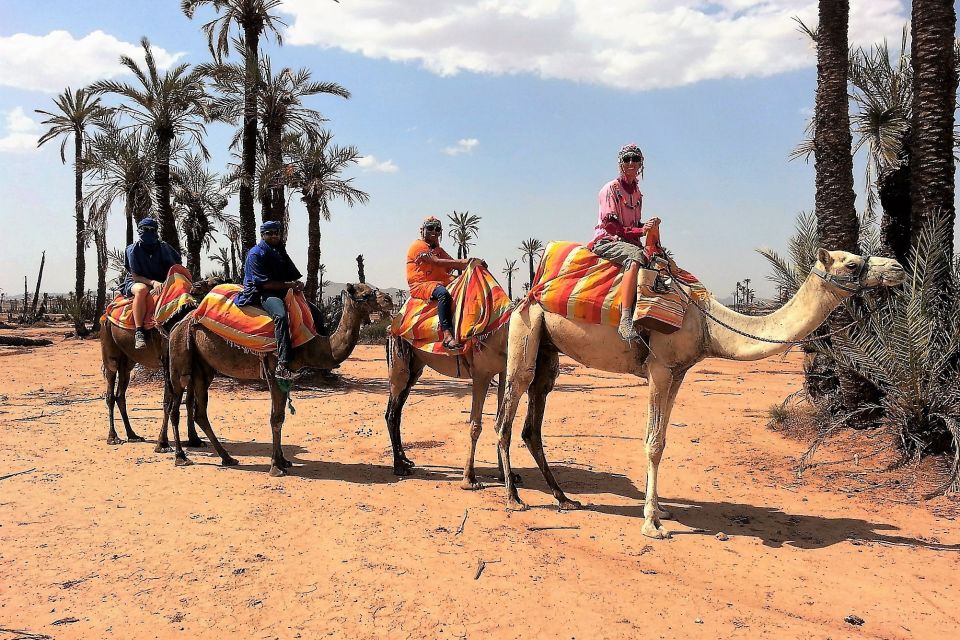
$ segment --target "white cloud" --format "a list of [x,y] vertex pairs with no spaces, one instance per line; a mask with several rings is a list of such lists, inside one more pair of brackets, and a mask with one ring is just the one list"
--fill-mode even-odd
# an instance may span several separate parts
[[357,164],[363,171],[369,172],[392,173],[398,172],[399,168],[392,160],[380,161],[373,155],[359,157]]
[[18,106],[10,111],[0,112],[5,123],[3,130],[7,134],[0,138],[0,152],[9,153],[31,153],[37,151],[37,143],[40,133],[40,124],[25,114],[23,107]]
[[447,147],[443,150],[443,153],[452,156],[472,153],[473,149],[479,144],[479,140],[475,138],[470,138],[466,139],[460,139],[455,146]]
[[[129,73],[119,62],[120,55],[127,55],[139,62],[143,60],[143,51],[139,43],[130,43],[119,40],[113,36],[97,30],[77,40],[68,31],[56,30],[42,36],[20,33],[9,36],[0,36],[0,86],[53,93],[62,91],[67,86],[79,88],[99,79],[107,79]],[[172,54],[154,45],[152,50],[159,68],[166,69],[183,54]]]
[[[310,0],[286,0],[279,10],[292,16],[285,40],[290,44],[335,47],[374,58],[418,62],[432,72],[445,76],[463,71],[494,74],[531,73],[542,77],[594,83],[634,90],[679,86],[712,79],[763,76],[814,66],[816,58],[808,38],[797,31],[795,15],[812,27],[817,23],[818,0],[606,0],[600,4],[594,0],[356,0],[340,4]],[[870,44],[887,37],[896,42],[908,15],[904,0],[851,0],[850,35],[851,44]]]

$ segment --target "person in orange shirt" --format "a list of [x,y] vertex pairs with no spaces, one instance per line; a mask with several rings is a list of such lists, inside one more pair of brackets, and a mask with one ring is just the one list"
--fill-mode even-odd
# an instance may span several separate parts
[[447,350],[458,351],[464,346],[457,341],[453,333],[452,316],[452,299],[446,287],[454,278],[452,271],[466,269],[469,259],[454,259],[441,247],[439,242],[442,235],[442,223],[437,217],[429,216],[423,222],[420,229],[421,238],[413,242],[407,252],[406,267],[406,274],[411,297],[426,300],[435,300],[438,304],[439,325],[443,335],[443,345]]

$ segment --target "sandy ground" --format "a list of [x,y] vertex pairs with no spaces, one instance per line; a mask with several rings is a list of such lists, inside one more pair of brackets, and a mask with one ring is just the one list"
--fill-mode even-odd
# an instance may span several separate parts
[[[0,350],[0,476],[29,471],[0,480],[0,638],[320,638],[956,638],[960,614],[960,527],[956,499],[917,500],[911,469],[876,474],[890,459],[879,438],[862,436],[856,445],[859,463],[822,464],[798,479],[792,470],[807,444],[767,428],[767,409],[801,385],[799,354],[757,363],[705,362],[690,373],[673,415],[660,480],[662,502],[675,511],[672,540],[655,541],[642,538],[642,442],[647,388],[632,378],[583,369],[568,359],[546,409],[545,444],[560,484],[586,509],[560,513],[518,437],[512,457],[525,482],[520,495],[533,507],[525,513],[506,513],[503,489],[494,483],[493,393],[478,454],[480,474],[492,485],[476,493],[458,488],[467,442],[468,386],[427,373],[408,401],[403,430],[417,474],[401,481],[391,474],[388,439],[382,419],[386,398],[382,347],[360,346],[341,369],[342,385],[297,391],[284,433],[285,452],[295,465],[288,478],[270,479],[267,392],[218,381],[211,396],[211,419],[240,466],[223,470],[209,450],[191,450],[194,466],[175,469],[171,454],[153,454],[153,443],[108,446],[98,346],[94,341],[62,341],[62,329],[32,332],[58,337],[55,347]],[[143,381],[128,392],[134,428],[153,441],[159,426],[159,387]],[[833,441],[816,458],[829,463],[851,458],[851,449]],[[843,621],[852,614],[866,621],[859,627]]]

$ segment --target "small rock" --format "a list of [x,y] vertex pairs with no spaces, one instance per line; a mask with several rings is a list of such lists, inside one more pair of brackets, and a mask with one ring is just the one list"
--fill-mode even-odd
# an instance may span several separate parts
[[697,624],[702,624],[704,623],[702,619],[700,618],[696,618],[694,622]]
[[851,614],[844,618],[844,621],[850,625],[859,626],[863,625],[865,621],[861,617]]
[[719,540],[722,541],[726,541],[729,539],[727,535],[723,532],[718,532],[715,537]]

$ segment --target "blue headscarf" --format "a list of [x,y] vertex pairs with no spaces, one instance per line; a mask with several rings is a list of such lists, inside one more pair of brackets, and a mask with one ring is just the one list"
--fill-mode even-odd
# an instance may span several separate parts
[[138,232],[140,237],[140,241],[146,246],[151,247],[156,246],[159,242],[158,225],[155,219],[147,217],[141,220],[138,224]]
[[260,225],[259,231],[262,234],[267,231],[276,231],[280,232],[282,230],[282,226],[280,222],[276,221],[266,221]]

